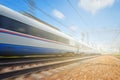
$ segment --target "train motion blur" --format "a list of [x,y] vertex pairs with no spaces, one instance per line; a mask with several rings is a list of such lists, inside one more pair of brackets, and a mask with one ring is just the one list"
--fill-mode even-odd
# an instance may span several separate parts
[[80,53],[80,48],[81,44],[73,39],[73,38],[65,34],[57,29],[51,25],[44,22],[40,20],[34,19],[36,18],[29,17],[20,13],[10,9],[2,5],[0,5],[0,56],[12,56],[27,55],[31,55],[48,54],[54,54],[71,53]]

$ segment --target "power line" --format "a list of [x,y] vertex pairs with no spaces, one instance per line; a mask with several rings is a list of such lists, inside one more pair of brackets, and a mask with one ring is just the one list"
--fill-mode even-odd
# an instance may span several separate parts
[[86,26],[88,26],[88,25],[85,21],[84,19],[77,10],[73,5],[70,0],[67,0],[68,3],[71,7],[77,14],[82,21],[83,21]]
[[[50,18],[64,27],[68,30],[69,30],[69,27],[66,26],[68,25],[64,24],[53,17],[44,11],[40,8],[36,6],[35,5],[35,9],[36,9],[44,14],[48,17]],[[27,3],[25,4],[29,4],[28,1],[29,0],[23,0]],[[68,32],[71,34],[71,37],[73,33]],[[79,36],[80,36],[80,35],[79,34]]]
[[[35,5],[35,9],[36,9],[40,12],[41,12],[48,17],[62,26],[68,30],[69,30],[69,26],[68,28],[67,25],[59,21],[58,20],[47,13],[40,8],[36,6]],[[26,4],[30,4],[29,3],[28,1],[30,0],[24,0]],[[73,33],[68,32],[70,36],[72,36],[73,38]]]
[[[44,14],[48,17],[55,21],[61,25],[65,27],[66,27],[66,25],[62,23],[47,13],[41,9],[36,6],[35,5],[35,9],[36,9]],[[28,3],[26,4],[29,4],[27,0],[24,0]]]
[[28,3],[30,4],[28,4],[30,9],[30,12],[33,16],[35,8],[36,4],[35,4],[34,0],[29,0],[29,2]]
[[[75,33],[71,33],[74,34],[76,36],[80,37],[81,34],[81,41],[83,42],[87,42],[85,43],[89,44],[89,34],[86,32],[84,32],[84,38],[83,36],[83,32],[80,33],[76,31],[76,35]],[[46,1],[48,0],[44,0],[44,1],[50,8],[54,9],[55,8]],[[81,18],[83,19],[81,15],[80,15],[78,11],[77,13],[80,17]],[[70,3],[72,5],[73,9],[74,9],[73,5]],[[86,22],[85,24],[87,25]],[[76,9],[76,11],[77,11],[77,10]],[[70,23],[70,22],[69,21],[69,23]],[[70,29],[70,31],[71,31],[71,30]]]
[[[71,31],[69,27],[66,27],[69,25],[64,24],[53,17],[44,11],[40,8],[36,6],[35,5],[35,9],[36,9],[44,14],[48,17],[50,18],[64,27],[68,30]],[[73,36],[73,35],[74,34],[74,36],[78,36],[79,37],[73,37],[78,39],[79,41],[80,39],[80,35],[82,34],[77,32],[77,34],[74,33],[69,32],[70,34],[68,35]],[[30,0],[25,0],[26,4],[30,4],[29,3],[28,1]],[[49,7],[50,6],[51,8],[55,8],[53,6],[51,7],[49,3],[47,3]],[[87,39],[87,33],[85,33],[86,39]],[[88,44],[88,40],[85,40],[87,41],[86,44],[87,42]]]
[[[48,0],[44,0],[45,3],[52,9],[53,9],[55,8],[46,1]],[[77,32],[77,34],[73,33],[71,33],[80,37],[81,34]],[[67,29],[69,29],[71,31],[68,27]],[[70,21],[69,23],[71,23]]]

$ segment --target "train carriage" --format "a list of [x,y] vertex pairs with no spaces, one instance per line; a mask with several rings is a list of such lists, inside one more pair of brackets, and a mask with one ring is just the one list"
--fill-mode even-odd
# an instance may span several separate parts
[[71,52],[73,53],[77,53],[78,49],[79,49],[77,45],[75,44],[75,40],[69,36],[58,30],[54,28],[50,25],[40,20],[39,21],[35,19],[24,15],[8,8],[2,5],[0,5],[0,56],[12,55],[30,55],[47,54],[54,54],[67,53]]

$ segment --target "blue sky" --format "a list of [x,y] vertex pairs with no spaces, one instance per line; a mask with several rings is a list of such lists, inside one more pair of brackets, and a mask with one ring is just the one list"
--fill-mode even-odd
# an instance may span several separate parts
[[[115,46],[117,45],[115,44],[120,44],[120,38],[119,34],[120,28],[120,0],[69,0],[77,11],[77,12],[74,10],[68,2],[67,0],[34,0],[37,7],[38,7],[51,16],[57,20],[65,25],[65,26],[62,25],[53,20],[41,12],[36,9],[35,8],[34,13],[33,15],[48,23],[53,25],[58,28],[63,32],[70,35],[78,40],[82,41],[80,40],[83,38],[82,34],[84,34],[84,42],[87,43],[89,42],[90,45],[96,47],[101,47],[106,49],[115,47],[116,48],[120,47],[119,45]],[[0,4],[2,4],[8,7],[20,12],[25,11],[29,12],[29,9],[28,4],[25,3],[25,0],[0,0]]]

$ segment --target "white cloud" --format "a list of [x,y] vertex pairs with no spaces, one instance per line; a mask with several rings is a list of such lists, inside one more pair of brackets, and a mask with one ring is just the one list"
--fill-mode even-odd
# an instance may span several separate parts
[[54,9],[53,12],[54,16],[55,16],[60,19],[64,19],[65,17],[63,13],[58,10]]
[[98,11],[107,7],[108,7],[112,6],[115,2],[115,0],[80,0],[79,5],[81,7],[87,11],[92,12],[90,13],[94,14]]
[[73,26],[69,27],[72,32],[73,30],[73,32],[77,30],[79,28],[76,26]]

